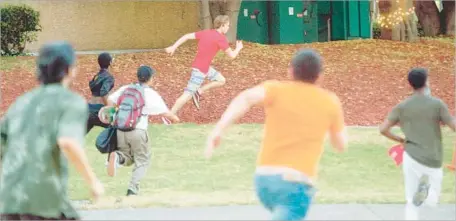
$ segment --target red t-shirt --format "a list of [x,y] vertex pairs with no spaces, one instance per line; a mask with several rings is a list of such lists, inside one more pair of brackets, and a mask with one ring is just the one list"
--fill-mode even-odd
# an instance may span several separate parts
[[202,73],[207,74],[212,61],[216,54],[220,50],[224,51],[229,48],[229,44],[227,39],[225,35],[220,33],[214,29],[205,30],[199,31],[195,33],[195,37],[199,40],[198,45],[197,53],[193,62],[192,67],[200,70]]

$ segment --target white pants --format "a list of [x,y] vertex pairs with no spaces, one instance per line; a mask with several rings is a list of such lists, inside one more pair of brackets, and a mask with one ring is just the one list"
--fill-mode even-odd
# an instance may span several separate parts
[[441,187],[443,175],[443,168],[431,168],[423,165],[419,163],[413,159],[404,151],[403,160],[403,169],[405,189],[406,204],[405,213],[405,220],[419,220],[419,208],[413,204],[413,200],[414,196],[418,189],[420,179],[422,175],[427,175],[429,178],[429,184],[430,186],[427,199],[423,204],[433,207],[437,206],[439,199],[441,191]]

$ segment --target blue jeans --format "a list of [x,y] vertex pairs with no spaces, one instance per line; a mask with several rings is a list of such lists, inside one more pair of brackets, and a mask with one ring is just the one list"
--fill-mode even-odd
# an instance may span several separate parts
[[303,183],[293,182],[284,180],[281,175],[256,175],[255,179],[256,191],[258,197],[265,208],[272,212],[272,220],[303,220],[306,216],[315,191],[313,187]]

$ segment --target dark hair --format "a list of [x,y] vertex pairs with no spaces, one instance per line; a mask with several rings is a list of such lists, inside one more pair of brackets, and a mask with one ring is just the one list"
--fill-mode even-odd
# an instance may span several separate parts
[[68,75],[69,69],[75,62],[75,53],[73,47],[67,42],[61,41],[49,43],[44,45],[40,48],[39,53],[37,60],[38,76],[38,80],[43,84],[60,83],[64,77]]
[[105,52],[106,53],[101,53],[98,57],[98,63],[101,69],[102,68],[104,69],[109,68],[109,67],[111,63],[112,59],[111,55],[109,53]]
[[417,90],[422,88],[426,86],[426,83],[428,74],[428,70],[424,68],[412,68],[408,74],[408,81],[414,90]]
[[322,64],[322,60],[320,56],[316,51],[309,49],[301,49],[296,53],[292,59],[291,64],[293,71],[293,76],[295,80],[303,81],[305,82],[314,83],[318,78],[321,71]]
[[142,65],[138,68],[137,73],[138,81],[141,83],[145,83],[149,81],[155,73],[155,69],[154,71],[151,67]]

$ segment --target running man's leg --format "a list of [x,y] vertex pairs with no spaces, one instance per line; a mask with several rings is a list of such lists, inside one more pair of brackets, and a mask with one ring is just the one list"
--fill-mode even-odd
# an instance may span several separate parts
[[256,175],[255,178],[255,187],[257,196],[259,200],[262,204],[268,211],[272,212],[275,205],[273,200],[274,196],[271,192],[270,187],[271,184],[269,182],[270,177],[268,176],[260,175]]
[[256,179],[258,196],[265,207],[272,211],[272,220],[303,220],[307,215],[314,193],[314,189],[304,183],[294,182],[284,180],[282,175],[259,175]]
[[417,193],[420,182],[420,178],[422,177],[423,173],[417,167],[416,162],[404,151],[403,158],[403,174],[404,178],[405,196],[406,200],[405,211],[405,220],[419,220],[419,207],[414,204],[414,198],[416,193]]
[[429,191],[428,196],[425,202],[426,205],[432,207],[436,207],[439,202],[441,191],[443,176],[443,169],[441,168],[426,168],[426,174],[428,175],[429,179]]
[[100,120],[98,116],[98,114],[100,110],[104,105],[100,104],[88,104],[89,111],[89,115],[87,123],[87,131],[86,133],[87,135],[94,126],[99,126],[105,128],[107,128],[109,125],[102,122]]
[[210,66],[207,77],[210,81],[209,83],[201,87],[198,91],[200,95],[204,93],[209,91],[209,90],[214,88],[223,86],[226,82],[226,80],[224,76],[219,72],[213,68],[211,67]]
[[129,142],[129,134],[127,134],[132,132],[125,132],[117,130],[117,141],[118,151],[117,151],[110,153],[109,157],[108,168],[108,175],[111,176],[115,176],[117,168],[121,165],[124,166],[129,166],[133,164],[133,160],[132,151]]
[[145,130],[140,130],[138,129],[131,132],[132,134],[131,141],[132,151],[134,162],[134,166],[130,183],[128,188],[127,195],[134,195],[138,194],[139,190],[139,185],[141,180],[146,174],[148,168],[150,164],[151,156],[151,152],[149,148],[149,141],[148,132]]
[[305,184],[300,183],[284,182],[283,187],[288,190],[282,191],[280,198],[284,198],[280,205],[276,206],[273,212],[272,220],[304,220],[308,213],[311,203],[313,195],[313,188]]
[[404,154],[404,178],[406,190],[406,198],[407,202],[405,214],[405,220],[419,220],[419,216],[420,206],[426,205],[433,207],[437,206],[440,197],[442,181],[443,177],[443,168],[430,168],[420,164],[412,159],[408,155]]
[[188,82],[187,86],[184,91],[184,92],[176,101],[171,110],[171,112],[177,115],[177,112],[188,102],[201,86],[203,84],[205,77],[203,73],[202,73],[198,70],[193,68],[191,72],[191,77]]

